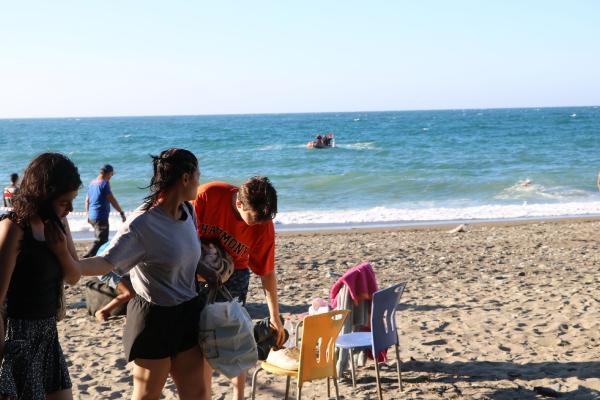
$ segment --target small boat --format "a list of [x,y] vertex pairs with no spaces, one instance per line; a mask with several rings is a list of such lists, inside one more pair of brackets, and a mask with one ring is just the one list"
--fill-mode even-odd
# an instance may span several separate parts
[[309,141],[306,145],[307,148],[330,148],[335,147],[335,139],[333,133],[328,133],[323,135],[319,134],[317,135],[315,140],[311,141]]

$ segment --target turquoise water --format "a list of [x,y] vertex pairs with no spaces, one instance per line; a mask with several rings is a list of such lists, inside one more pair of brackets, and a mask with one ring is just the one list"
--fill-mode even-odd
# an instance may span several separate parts
[[[37,119],[0,120],[0,138],[3,156],[0,163],[6,182],[11,172],[22,172],[28,161],[39,152],[50,150],[66,153],[77,163],[85,183],[95,177],[100,166],[105,163],[112,163],[117,173],[111,182],[115,196],[126,210],[134,209],[145,195],[151,171],[149,156],[171,146],[186,147],[201,159],[202,181],[223,180],[237,183],[254,174],[269,175],[278,190],[281,210],[276,220],[278,228],[319,227],[325,225],[396,224],[432,221],[545,217],[600,214],[600,197],[595,183],[599,168],[600,107],[575,107],[570,108],[511,109],[255,115]],[[319,132],[334,132],[337,146],[331,149],[306,149],[305,144]],[[88,230],[82,216],[84,189],[79,195],[71,222],[75,230]]]

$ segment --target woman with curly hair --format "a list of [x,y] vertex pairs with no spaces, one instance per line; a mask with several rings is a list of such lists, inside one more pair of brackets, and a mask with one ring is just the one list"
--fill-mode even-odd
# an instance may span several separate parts
[[0,223],[0,304],[7,303],[7,324],[0,318],[0,398],[35,399],[72,399],[71,383],[67,366],[58,338],[56,322],[63,281],[73,285],[80,279],[80,270],[73,265],[61,264],[49,247],[46,238],[48,230],[46,226],[50,224],[63,232],[65,251],[76,260],[77,255],[66,217],[73,209],[72,204],[82,183],[77,168],[70,159],[60,153],[43,153],[32,160],[24,172],[20,191],[13,199],[13,210],[2,216]]
[[209,395],[203,384],[203,357],[198,342],[198,322],[202,306],[196,290],[196,271],[201,251],[200,242],[197,236],[192,206],[186,202],[194,199],[200,176],[197,158],[187,149],[170,148],[151,158],[154,172],[149,185],[150,191],[143,204],[130,215],[102,255],[80,260],[71,256],[61,231],[54,229],[53,249],[61,261],[81,270],[83,275],[102,275],[112,271],[121,276],[129,272],[136,295],[128,304],[123,340],[126,360],[133,362],[133,399],[159,399],[168,376],[172,377],[181,399],[202,399]]

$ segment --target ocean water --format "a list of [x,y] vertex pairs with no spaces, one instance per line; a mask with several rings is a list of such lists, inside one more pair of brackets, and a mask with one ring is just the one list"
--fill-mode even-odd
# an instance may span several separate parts
[[[595,182],[600,168],[600,107],[552,108],[285,114],[248,115],[34,119],[0,119],[0,142],[2,146],[0,173],[7,182],[10,172],[22,173],[29,160],[42,151],[59,151],[71,157],[78,166],[84,183],[69,221],[77,237],[92,236],[83,211],[86,184],[96,176],[101,165],[111,163],[117,171],[111,182],[115,196],[125,210],[130,211],[140,204],[146,194],[151,172],[150,155],[172,146],[188,148],[200,158],[202,181],[223,180],[238,184],[254,174],[268,175],[278,191],[279,207],[276,223],[277,230],[314,229],[334,227],[377,226],[447,222],[600,215],[600,196]],[[306,143],[318,133],[334,132],[337,147],[328,149],[306,149]],[[116,214],[110,225],[116,229],[119,220]]]

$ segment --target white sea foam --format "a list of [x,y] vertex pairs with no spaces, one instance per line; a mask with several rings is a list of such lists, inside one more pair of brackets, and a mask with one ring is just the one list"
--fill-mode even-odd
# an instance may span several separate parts
[[[257,148],[257,151],[269,151],[280,150],[284,148],[285,147],[289,147],[288,145],[279,143],[274,143],[276,144],[270,144]],[[305,145],[300,146],[303,147],[305,147]]]
[[336,144],[336,148],[337,147],[354,150],[378,150],[381,148],[378,148],[374,142],[356,142],[358,143],[346,144]]
[[575,216],[600,215],[600,201],[594,202],[577,202],[557,204],[529,204],[525,202],[521,204],[507,205],[486,205],[467,207],[435,207],[418,209],[400,208],[377,207],[365,210],[343,210],[292,212],[278,214],[276,220],[282,228],[288,226],[292,228],[296,225],[317,225],[330,224],[334,225],[343,224],[373,224],[382,223],[387,224],[394,223],[403,224],[444,221],[468,220],[505,220],[527,218],[549,218]]
[[[465,207],[394,208],[390,207],[377,207],[366,209],[358,209],[280,212],[275,219],[276,230],[320,229],[331,227],[344,227],[390,225],[416,225],[426,223],[436,223],[460,221],[466,222],[487,221],[491,220],[496,221],[522,219],[549,218],[588,216],[600,216],[600,201],[558,203],[554,204],[530,204],[526,201],[520,204],[502,205],[485,205]],[[87,223],[85,212],[73,212],[68,216],[70,228],[75,239],[93,239],[93,228]],[[120,217],[117,213],[111,213],[109,222],[112,236],[122,224]]]
[[562,186],[546,187],[529,179],[524,179],[518,181],[513,185],[501,191],[501,192],[494,196],[494,199],[503,200],[508,200],[551,201],[562,201],[572,199],[589,197],[590,192],[585,190],[566,187]]

